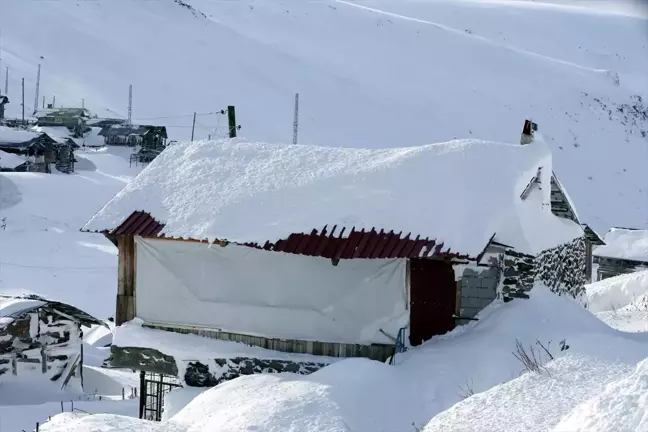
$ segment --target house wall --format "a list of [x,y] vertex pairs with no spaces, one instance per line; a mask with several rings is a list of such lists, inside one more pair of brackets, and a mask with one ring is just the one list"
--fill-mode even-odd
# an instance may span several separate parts
[[648,262],[640,262],[627,260],[602,257],[594,257],[594,263],[598,264],[597,273],[597,280],[601,280],[616,276],[643,270],[648,270]]
[[[484,308],[497,298],[497,290],[500,280],[500,272],[498,260],[496,257],[491,257],[484,266],[469,266],[463,269],[460,284],[460,295],[459,316],[463,318],[473,318]],[[458,320],[457,325],[465,324],[471,320]]]
[[42,308],[21,315],[8,324],[0,327],[0,381],[16,378],[17,379],[36,376],[42,376],[43,380],[59,383],[61,388],[69,384],[72,378],[81,385],[82,374],[81,365],[82,333],[78,322],[65,316],[49,310]]
[[528,297],[528,293],[536,283],[542,283],[546,285],[554,292],[560,295],[569,295],[577,299],[585,293],[585,285],[588,281],[587,266],[586,240],[584,236],[567,243],[544,251],[536,257],[519,253],[509,250],[505,252],[504,265],[503,296],[508,297]]
[[200,326],[229,333],[268,338],[369,345],[373,343],[394,344],[381,330],[395,337],[399,330],[408,321],[406,273],[406,259],[362,260],[342,260],[335,266],[327,259],[264,251],[242,246],[209,246],[203,243],[141,238],[136,237],[136,316],[149,323]]

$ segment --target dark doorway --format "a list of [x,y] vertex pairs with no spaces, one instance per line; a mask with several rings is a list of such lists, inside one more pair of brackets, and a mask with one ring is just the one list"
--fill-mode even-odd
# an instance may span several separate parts
[[456,282],[453,268],[451,263],[427,259],[410,259],[410,343],[414,346],[419,345],[433,336],[443,334],[453,329],[456,297]]

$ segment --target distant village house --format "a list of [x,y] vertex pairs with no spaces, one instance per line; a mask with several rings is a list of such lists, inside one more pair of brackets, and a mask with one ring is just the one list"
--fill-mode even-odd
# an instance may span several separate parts
[[594,263],[598,266],[597,273],[597,280],[601,280],[620,275],[648,269],[648,229],[637,229],[616,227],[609,230],[604,237],[604,245],[597,247],[594,251]]
[[82,137],[84,133],[88,131],[87,121],[91,117],[89,111],[84,108],[47,108],[36,112],[35,116],[37,119],[37,125],[47,127],[58,127],[62,126],[67,128],[72,133],[73,137],[78,138]]
[[26,162],[14,168],[15,171],[24,171],[50,173],[53,165],[60,171],[66,173],[74,172],[74,150],[79,147],[74,141],[68,138],[53,138],[46,133],[19,129],[14,129],[0,126],[0,150],[4,152],[24,157]]

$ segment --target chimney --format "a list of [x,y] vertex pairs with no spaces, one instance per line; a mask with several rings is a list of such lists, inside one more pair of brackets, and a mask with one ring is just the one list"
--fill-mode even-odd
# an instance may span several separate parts
[[534,123],[530,120],[525,120],[521,137],[520,144],[523,145],[529,144],[533,141],[534,137],[534,133],[537,131],[538,127],[536,123]]

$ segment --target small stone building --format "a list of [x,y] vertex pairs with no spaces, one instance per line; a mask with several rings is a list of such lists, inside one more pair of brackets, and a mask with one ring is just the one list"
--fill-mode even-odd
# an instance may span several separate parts
[[15,297],[2,295],[0,299],[0,382],[11,380],[40,380],[56,383],[61,389],[73,382],[83,385],[82,367],[83,363],[83,328],[95,325],[104,325],[99,320],[70,305],[33,296]]
[[[81,230],[104,233],[119,249],[119,267],[116,323],[124,337],[112,347],[113,366],[134,367],[151,372],[186,374],[187,367],[170,367],[174,355],[161,351],[155,355],[128,344],[143,338],[128,338],[130,321],[137,320],[147,331],[189,333],[224,341],[234,341],[274,351],[333,357],[367,357],[383,362],[404,346],[416,346],[471,319],[495,299],[525,298],[535,283],[544,283],[559,295],[582,296],[586,281],[586,237],[582,225],[552,210],[554,179],[549,148],[531,139],[526,146],[470,140],[401,149],[371,150],[251,143],[240,140],[180,143],[169,147],[99,211]],[[223,365],[212,362],[198,367],[221,373]]]
[[594,263],[598,266],[597,273],[597,280],[601,280],[620,275],[648,269],[648,229],[639,229],[615,227],[609,230],[603,238],[604,245],[597,247],[594,251]]

